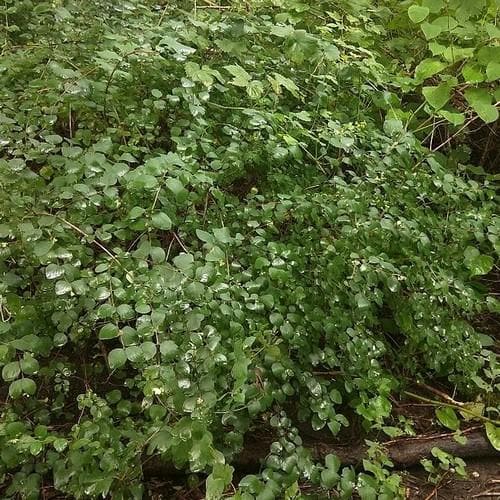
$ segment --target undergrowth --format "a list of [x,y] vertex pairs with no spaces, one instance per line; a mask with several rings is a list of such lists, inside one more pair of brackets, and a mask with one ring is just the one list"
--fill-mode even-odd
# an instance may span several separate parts
[[[497,340],[476,326],[478,316],[499,314],[499,302],[481,277],[498,271],[500,221],[495,174],[472,165],[464,134],[479,123],[488,128],[498,119],[498,4],[494,1],[291,1],[213,2],[65,1],[41,2],[6,0],[0,10],[3,26],[0,72],[0,216],[0,361],[2,368],[0,439],[1,497],[36,499],[47,483],[70,497],[127,499],[147,496],[142,464],[154,458],[205,478],[207,499],[306,498],[303,483],[346,497],[396,499],[403,495],[401,477],[375,442],[361,468],[343,467],[333,454],[318,463],[302,441],[298,424],[339,435],[349,425],[358,424],[367,438],[405,435],[412,428],[393,415],[391,401],[414,383],[440,380],[472,405],[464,417],[450,407],[436,414],[440,423],[456,431],[464,418],[486,424],[490,441],[499,448]],[[249,436],[260,427],[270,428],[277,438],[260,470],[237,481],[232,464]]]

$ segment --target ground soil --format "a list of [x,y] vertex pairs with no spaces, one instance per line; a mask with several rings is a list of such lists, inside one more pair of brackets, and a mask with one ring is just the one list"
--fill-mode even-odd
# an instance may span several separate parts
[[427,482],[427,473],[421,468],[416,468],[408,472],[404,482],[407,487],[407,499],[438,500],[470,500],[474,499],[483,500],[500,500],[500,456],[497,460],[493,459],[484,460],[466,460],[469,478],[465,479],[461,479],[451,475],[446,477],[437,485],[432,485]]

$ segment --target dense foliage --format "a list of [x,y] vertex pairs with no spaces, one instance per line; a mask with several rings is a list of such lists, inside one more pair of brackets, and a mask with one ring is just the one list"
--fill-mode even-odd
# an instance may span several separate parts
[[[341,498],[397,498],[402,495],[401,479],[375,442],[362,469],[342,468],[336,456],[317,463],[302,442],[299,428],[305,424],[337,434],[356,423],[372,441],[413,432],[411,423],[393,415],[391,400],[415,381],[442,380],[473,404],[465,416],[486,423],[491,441],[498,447],[498,367],[493,339],[476,318],[500,312],[498,300],[480,277],[498,272],[500,217],[495,175],[472,163],[466,127],[497,121],[500,77],[498,0],[347,1],[272,0],[217,2],[75,1],[6,0],[0,8],[3,25],[0,70],[0,314],[0,361],[3,381],[0,426],[0,474],[3,498],[37,498],[44,484],[75,498],[143,498],[143,463],[158,458],[188,472],[207,474],[206,498],[305,498],[301,484],[314,484],[320,491],[337,490]],[[264,426],[277,437],[259,474],[234,478],[231,464],[255,429]],[[460,426],[459,414],[449,407],[439,409],[438,420],[455,431]]]

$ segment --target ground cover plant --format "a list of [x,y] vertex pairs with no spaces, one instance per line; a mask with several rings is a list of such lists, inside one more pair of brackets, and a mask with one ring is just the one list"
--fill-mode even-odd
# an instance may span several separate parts
[[[220,2],[5,0],[0,7],[2,55],[0,61],[0,489],[2,498],[151,498],[151,477],[174,477],[189,499],[200,493],[209,499],[335,498],[390,499],[405,496],[404,473],[398,471],[385,441],[418,434],[418,423],[396,411],[403,398],[431,405],[432,429],[449,430],[464,448],[472,430],[479,431],[492,451],[500,449],[498,340],[499,306],[498,125],[500,56],[497,0],[348,1],[266,0]],[[436,446],[422,464],[436,484],[445,473],[468,474],[463,459]],[[355,436],[367,444],[358,462],[310,446],[312,435],[333,443]],[[239,466],[257,440],[262,459]]]

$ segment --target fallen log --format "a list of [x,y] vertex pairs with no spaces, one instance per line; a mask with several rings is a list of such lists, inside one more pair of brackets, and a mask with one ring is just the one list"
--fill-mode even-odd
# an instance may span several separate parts
[[[461,433],[468,439],[464,445],[455,441],[453,433],[424,435],[408,438],[400,438],[385,442],[383,446],[396,469],[406,469],[419,464],[421,459],[432,457],[431,450],[435,447],[461,458],[479,458],[500,457],[500,453],[491,445],[482,428],[475,427]],[[323,461],[328,454],[333,454],[337,456],[343,465],[359,466],[367,456],[368,445],[362,444],[351,446],[343,446],[314,439],[309,437],[304,442],[304,447],[311,449],[314,460]],[[238,473],[256,473],[261,467],[262,463],[269,452],[269,446],[275,439],[266,436],[265,438],[253,439],[248,439],[242,451],[232,463]],[[178,475],[180,471],[154,457],[150,457],[144,463],[143,470],[146,477],[152,477]]]

